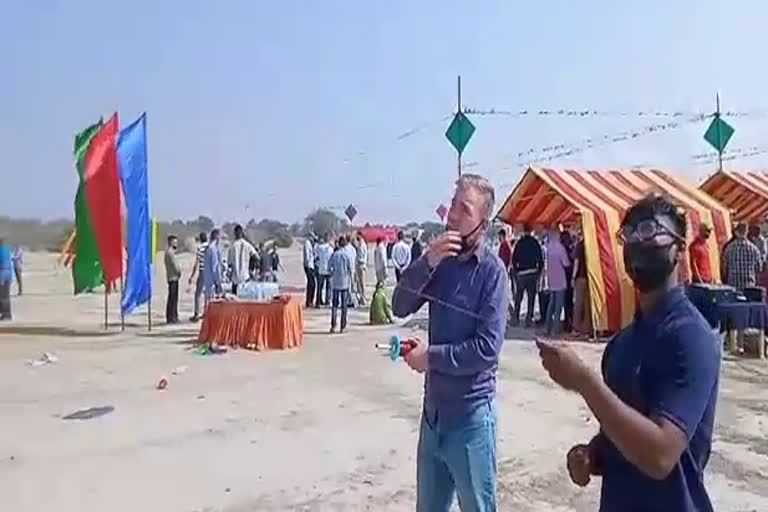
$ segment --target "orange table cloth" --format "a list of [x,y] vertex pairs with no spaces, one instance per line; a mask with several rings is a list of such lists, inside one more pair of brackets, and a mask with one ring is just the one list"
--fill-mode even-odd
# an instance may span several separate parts
[[200,343],[214,343],[257,350],[294,348],[303,345],[303,308],[297,301],[291,300],[285,303],[279,302],[260,303],[252,302],[211,302],[206,310],[198,339]]

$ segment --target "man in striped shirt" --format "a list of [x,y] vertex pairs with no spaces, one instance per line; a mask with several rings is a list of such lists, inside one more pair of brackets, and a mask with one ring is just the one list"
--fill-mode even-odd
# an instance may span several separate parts
[[194,277],[197,277],[195,286],[194,299],[194,310],[192,318],[190,319],[193,323],[200,319],[200,299],[203,294],[203,274],[205,255],[206,250],[208,246],[207,235],[205,232],[201,232],[198,238],[199,245],[197,246],[196,257],[189,280],[189,285],[191,288]]

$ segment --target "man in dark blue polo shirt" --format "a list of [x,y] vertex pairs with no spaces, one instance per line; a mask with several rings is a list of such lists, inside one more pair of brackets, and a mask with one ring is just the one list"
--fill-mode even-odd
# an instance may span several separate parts
[[575,445],[567,455],[567,467],[572,480],[578,485],[587,485],[591,475],[602,475],[601,512],[709,512],[713,509],[704,485],[703,473],[710,455],[720,366],[720,344],[699,312],[688,300],[677,280],[677,266],[684,256],[686,225],[685,214],[665,197],[655,194],[644,198],[626,212],[619,235],[622,244],[625,268],[639,293],[639,310],[634,321],[607,345],[602,362],[602,377],[585,365],[572,349],[564,344],[538,342],[543,365],[555,382],[581,395],[600,423],[600,432],[586,445]]
[[398,318],[417,312],[425,302],[429,302],[429,344],[421,343],[405,356],[406,363],[417,372],[426,372],[424,402],[417,458],[417,512],[448,512],[457,493],[462,512],[492,512],[496,510],[496,410],[495,402],[498,355],[503,342],[508,304],[507,276],[503,264],[483,240],[493,206],[495,192],[486,179],[465,173],[458,181],[447,219],[448,231],[432,243],[426,253],[404,271],[394,292],[393,311]]

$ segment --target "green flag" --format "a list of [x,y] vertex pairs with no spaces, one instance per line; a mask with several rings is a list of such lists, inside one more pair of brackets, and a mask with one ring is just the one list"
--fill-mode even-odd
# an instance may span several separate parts
[[91,141],[101,128],[102,124],[101,120],[75,136],[74,155],[78,174],[80,179],[75,200],[76,240],[76,246],[73,270],[74,292],[77,294],[94,289],[104,282],[97,246],[85,192],[84,173],[85,156]]

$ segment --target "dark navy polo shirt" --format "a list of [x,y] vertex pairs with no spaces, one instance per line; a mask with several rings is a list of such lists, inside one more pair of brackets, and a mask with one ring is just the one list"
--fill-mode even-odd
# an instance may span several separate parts
[[619,334],[607,345],[602,362],[603,378],[612,391],[625,403],[649,417],[663,417],[675,424],[687,435],[688,443],[675,467],[666,479],[659,481],[646,476],[623,456],[605,434],[601,434],[600,450],[603,461],[603,473],[600,512],[709,512],[713,510],[703,480],[703,473],[710,455],[718,387],[721,350],[720,342],[698,310],[689,302],[681,286],[669,292],[648,316],[638,314],[632,324]]

